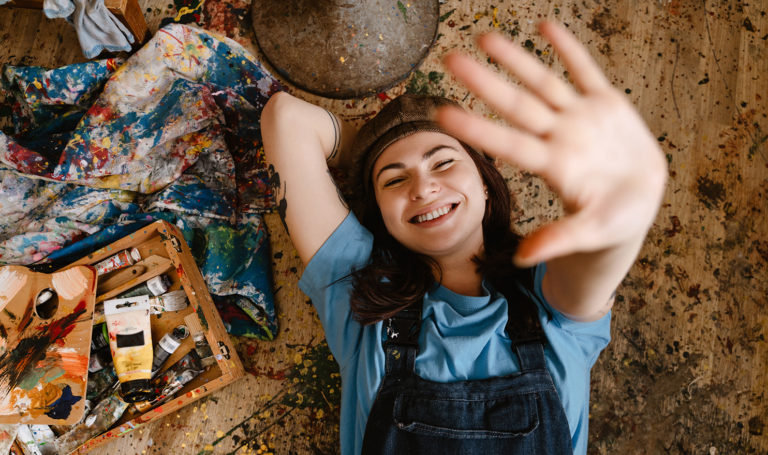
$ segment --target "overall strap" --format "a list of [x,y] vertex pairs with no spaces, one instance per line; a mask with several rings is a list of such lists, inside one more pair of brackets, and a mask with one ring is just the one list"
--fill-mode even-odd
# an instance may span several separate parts
[[530,294],[534,284],[532,268],[529,275],[527,270],[520,274],[525,278],[516,283],[509,283],[498,290],[506,297],[508,308],[508,319],[505,329],[512,342],[512,347],[518,356],[522,372],[546,368],[543,347],[547,340],[540,323],[537,307]]
[[404,373],[413,371],[415,359],[419,350],[418,342],[421,322],[422,304],[418,303],[407,307],[388,319],[384,320],[383,327],[386,337],[383,343],[385,354],[385,373]]

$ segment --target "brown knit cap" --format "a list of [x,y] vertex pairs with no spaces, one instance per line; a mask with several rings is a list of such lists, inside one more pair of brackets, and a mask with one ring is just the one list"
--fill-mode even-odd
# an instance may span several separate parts
[[418,132],[439,132],[446,133],[433,119],[436,108],[449,105],[459,107],[458,103],[443,97],[404,94],[392,100],[372,119],[363,125],[353,141],[352,148],[352,155],[355,161],[354,168],[355,175],[352,176],[358,197],[370,190],[372,169],[377,159],[386,148],[398,140]]

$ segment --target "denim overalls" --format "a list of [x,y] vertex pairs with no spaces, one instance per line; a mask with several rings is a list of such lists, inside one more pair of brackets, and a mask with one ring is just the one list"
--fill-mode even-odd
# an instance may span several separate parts
[[512,340],[512,347],[520,362],[521,372],[510,376],[450,383],[439,383],[421,379],[414,371],[414,362],[418,352],[418,338],[421,321],[421,308],[408,308],[385,322],[387,337],[384,347],[386,357],[385,374],[368,418],[362,449],[363,455],[376,454],[438,455],[461,454],[493,455],[498,454],[572,454],[571,436],[565,413],[545,363],[543,344],[546,340],[538,319],[535,304],[519,292],[505,292],[509,307],[506,331]]

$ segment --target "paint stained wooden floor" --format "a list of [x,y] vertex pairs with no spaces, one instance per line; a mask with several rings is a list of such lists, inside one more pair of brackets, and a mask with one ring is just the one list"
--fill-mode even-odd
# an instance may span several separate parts
[[[619,290],[612,326],[612,341],[592,371],[590,453],[768,454],[768,171],[768,2],[587,0],[554,2],[467,1],[447,0],[441,4],[439,38],[425,62],[408,80],[381,95],[360,100],[332,101],[306,97],[359,122],[375,113],[386,99],[406,91],[446,94],[482,112],[486,110],[443,72],[439,58],[454,48],[474,53],[473,36],[492,29],[509,36],[562,74],[563,70],[547,43],[535,34],[535,22],[544,17],[564,22],[588,47],[615,85],[628,95],[657,137],[668,159],[670,176],[664,203],[637,262]],[[138,430],[93,453],[110,455],[228,453],[320,454],[338,452],[338,378],[313,309],[296,284],[302,268],[279,220],[269,215],[275,284],[281,330],[274,342],[239,341],[239,350],[251,374],[246,379],[161,421]],[[57,66],[83,60],[73,30],[65,22],[44,20],[41,12],[0,8],[0,63]],[[184,17],[239,41],[257,54],[247,0],[165,0],[139,0],[153,32],[166,17]],[[559,214],[558,201],[537,178],[505,167],[521,211],[515,224],[523,233]],[[399,19],[395,6],[390,17]]]

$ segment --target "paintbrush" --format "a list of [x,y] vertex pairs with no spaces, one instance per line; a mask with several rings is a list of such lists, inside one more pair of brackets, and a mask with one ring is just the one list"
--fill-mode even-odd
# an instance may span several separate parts
[[159,296],[150,298],[150,310],[152,314],[157,314],[169,311],[178,311],[182,310],[188,306],[187,296],[183,289],[174,291],[168,292]]

